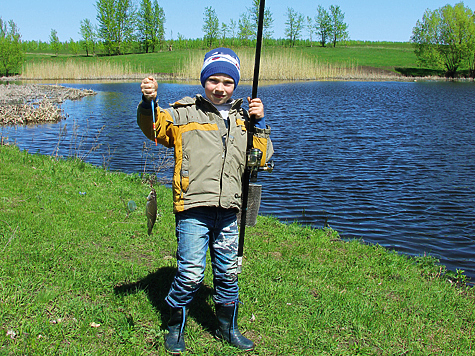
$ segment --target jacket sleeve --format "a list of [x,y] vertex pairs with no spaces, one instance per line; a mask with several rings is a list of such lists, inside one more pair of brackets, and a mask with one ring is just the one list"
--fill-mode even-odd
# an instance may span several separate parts
[[155,131],[153,125],[153,118],[151,104],[142,100],[138,106],[137,111],[137,124],[148,139],[155,141],[155,132],[157,141],[157,142],[167,147],[174,147],[174,129],[173,120],[168,110],[163,110],[155,104]]
[[265,129],[261,128],[255,127],[255,130],[253,138],[253,147],[258,149],[262,151],[263,153],[261,161],[260,166],[265,166],[266,162],[268,162],[272,156],[274,152],[272,143],[270,139],[270,135],[271,129],[268,125]]

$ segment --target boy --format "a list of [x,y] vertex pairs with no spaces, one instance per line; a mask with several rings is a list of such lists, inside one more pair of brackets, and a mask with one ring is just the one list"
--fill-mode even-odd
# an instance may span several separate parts
[[252,350],[255,343],[241,335],[237,327],[238,305],[239,307],[237,265],[238,229],[236,214],[241,207],[242,176],[246,164],[247,126],[249,115],[255,116],[254,146],[263,152],[262,165],[269,159],[273,150],[269,137],[270,131],[264,124],[264,108],[260,99],[249,99],[249,113],[241,108],[242,100],[233,100],[232,95],[240,80],[240,59],[231,49],[218,48],[205,54],[200,80],[205,92],[205,97],[198,94],[194,98],[186,97],[166,109],[157,108],[155,130],[152,121],[151,102],[156,100],[158,85],[153,77],[144,78],[141,85],[143,97],[137,111],[137,122],[145,135],[167,147],[173,147],[175,152],[175,166],[173,180],[173,195],[177,243],[177,272],[166,299],[171,309],[171,317],[168,323],[168,334],[165,341],[165,348],[172,353],[180,353],[186,350],[183,333],[189,304],[203,280],[207,250],[209,246],[213,273],[214,295],[218,325],[216,336],[225,340],[241,350]]

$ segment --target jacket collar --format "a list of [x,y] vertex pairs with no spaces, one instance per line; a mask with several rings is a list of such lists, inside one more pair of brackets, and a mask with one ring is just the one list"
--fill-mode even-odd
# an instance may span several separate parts
[[[213,111],[218,112],[218,111],[211,101],[200,94],[196,94],[196,103],[198,103],[208,108]],[[243,101],[242,99],[237,99],[233,101],[231,105],[230,110],[236,110],[240,109],[241,105],[242,105]]]

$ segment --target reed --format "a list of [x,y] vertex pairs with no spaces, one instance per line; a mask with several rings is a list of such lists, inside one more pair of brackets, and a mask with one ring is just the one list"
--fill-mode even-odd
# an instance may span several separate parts
[[[394,78],[395,73],[385,73],[366,70],[358,65],[355,61],[350,60],[342,63],[332,63],[319,61],[318,57],[314,57],[290,49],[285,50],[262,52],[259,76],[259,80],[281,81],[326,80],[347,80],[351,79],[372,80],[383,79],[386,77],[390,77]],[[184,79],[197,78],[200,72],[203,60],[202,55],[195,52],[190,52],[189,56],[184,59],[177,73],[177,79]],[[254,53],[250,50],[239,52],[241,63],[241,81],[252,81],[254,68]]]
[[52,61],[28,62],[24,64],[22,74],[22,79],[45,79],[49,80],[62,79],[74,79],[78,80],[95,79],[120,79],[141,78],[144,76],[143,71],[140,67],[134,66],[126,62],[114,62],[103,60],[97,60],[89,62],[82,62],[71,58],[64,61]]

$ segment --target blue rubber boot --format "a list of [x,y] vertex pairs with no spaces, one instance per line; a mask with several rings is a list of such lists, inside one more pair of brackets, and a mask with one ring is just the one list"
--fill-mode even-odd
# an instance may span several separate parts
[[240,332],[238,328],[237,321],[239,305],[239,300],[234,302],[223,304],[216,304],[216,312],[218,324],[218,328],[216,331],[216,336],[217,338],[226,340],[229,343],[239,349],[245,351],[249,351],[254,349],[254,342],[244,337]]
[[165,347],[168,352],[174,355],[178,355],[185,351],[186,349],[184,337],[184,329],[187,315],[188,311],[184,306],[180,308],[171,308],[171,317],[168,323],[168,329],[169,333],[165,338]]

